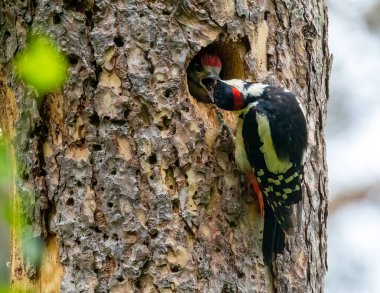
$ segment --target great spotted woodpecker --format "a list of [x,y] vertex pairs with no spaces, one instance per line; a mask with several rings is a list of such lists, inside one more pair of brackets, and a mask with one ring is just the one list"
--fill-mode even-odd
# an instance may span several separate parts
[[216,83],[219,78],[220,73],[222,64],[217,54],[213,52],[208,52],[202,51],[197,54],[191,62],[188,68],[187,73],[187,77],[188,87],[191,95],[201,102],[210,103],[212,98],[212,90]]
[[235,143],[235,158],[241,170],[245,172],[258,196],[261,213],[265,213],[264,220],[264,228],[262,249],[265,264],[271,264],[273,254],[283,253],[285,242],[285,234],[293,236],[296,226],[296,218],[293,209],[294,205],[302,200],[302,185],[304,173],[304,164],[307,145],[307,130],[305,114],[301,104],[292,92],[268,85],[259,83],[255,83],[239,80],[232,80],[226,81],[218,80],[214,88],[212,100],[221,109],[237,112],[239,118]]

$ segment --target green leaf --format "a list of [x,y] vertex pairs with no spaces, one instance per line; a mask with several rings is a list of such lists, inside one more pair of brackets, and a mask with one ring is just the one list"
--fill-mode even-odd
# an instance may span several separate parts
[[16,74],[26,83],[32,86],[42,95],[59,89],[65,81],[67,77],[68,61],[64,54],[60,52],[58,48],[50,38],[42,35],[35,35],[30,38],[30,41],[25,49],[16,56],[13,63]]

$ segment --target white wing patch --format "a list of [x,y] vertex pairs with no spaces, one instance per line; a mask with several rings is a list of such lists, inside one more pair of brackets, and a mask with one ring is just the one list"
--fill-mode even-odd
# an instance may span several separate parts
[[262,95],[264,91],[265,88],[269,86],[268,84],[258,83],[253,83],[247,88],[243,87],[248,83],[244,81],[237,79],[233,79],[227,81],[223,80],[225,83],[238,89],[245,97],[249,94],[253,96],[258,97]]
[[271,136],[271,132],[269,123],[268,118],[263,115],[256,113],[256,119],[258,126],[258,132],[260,139],[263,144],[260,149],[264,156],[265,161],[267,167],[269,171],[275,174],[280,174],[285,172],[292,167],[292,163],[287,159],[282,159],[278,158]]
[[231,86],[236,87],[239,91],[243,93],[244,87],[245,82],[242,80],[237,79],[233,79],[231,80],[223,80],[223,82]]
[[265,88],[269,86],[266,84],[258,83],[254,83],[256,84],[253,84],[246,89],[244,93],[245,95],[249,94],[255,97],[258,97],[262,95],[264,91]]

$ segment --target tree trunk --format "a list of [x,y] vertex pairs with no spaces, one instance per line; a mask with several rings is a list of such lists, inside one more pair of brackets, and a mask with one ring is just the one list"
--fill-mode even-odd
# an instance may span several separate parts
[[[326,115],[330,58],[327,46],[327,11],[325,1],[246,0],[182,1],[84,1],[19,1],[2,3],[0,19],[1,51],[1,124],[4,132],[12,136],[18,172],[14,203],[27,216],[29,228],[36,239],[42,237],[45,249],[41,265],[35,266],[22,257],[19,238],[13,234],[11,275],[13,285],[45,292],[170,292],[322,292],[326,267],[327,171],[323,133]],[[203,47],[212,45],[223,61],[222,79],[241,78],[284,86],[297,93],[306,109],[309,129],[309,142],[306,187],[302,208],[302,220],[298,233],[290,240],[285,254],[277,257],[271,274],[264,266],[261,252],[262,220],[259,215],[258,204],[245,178],[237,169],[234,161],[232,138],[223,120],[235,131],[235,116],[223,113],[212,105],[199,103],[189,95],[186,82],[186,69],[191,59]],[[28,28],[51,35],[65,52],[70,60],[69,77],[62,91],[48,95],[38,110],[32,92],[13,76],[11,58],[25,46]]]

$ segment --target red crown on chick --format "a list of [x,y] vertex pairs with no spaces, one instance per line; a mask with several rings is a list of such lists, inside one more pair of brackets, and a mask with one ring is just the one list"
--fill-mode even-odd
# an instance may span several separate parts
[[219,67],[222,67],[222,63],[219,57],[215,54],[206,53],[202,55],[201,54],[200,61],[203,66]]

